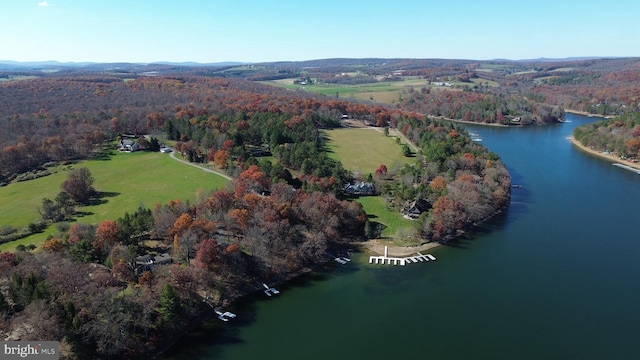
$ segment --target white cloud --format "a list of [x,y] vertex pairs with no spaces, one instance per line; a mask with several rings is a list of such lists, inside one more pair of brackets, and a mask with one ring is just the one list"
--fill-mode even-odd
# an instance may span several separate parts
[[39,2],[37,5],[40,7],[45,7],[49,6],[49,5],[47,1],[42,1],[44,2]]

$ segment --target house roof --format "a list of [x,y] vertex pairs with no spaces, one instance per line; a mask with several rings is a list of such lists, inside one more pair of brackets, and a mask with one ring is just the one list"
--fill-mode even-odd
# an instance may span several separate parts
[[140,256],[139,256],[135,258],[136,263],[139,264],[145,264],[151,262],[152,258],[152,256],[148,254]]
[[154,257],[154,262],[158,263],[165,262],[171,262],[172,259],[170,255],[166,253],[162,253],[164,254],[160,254]]

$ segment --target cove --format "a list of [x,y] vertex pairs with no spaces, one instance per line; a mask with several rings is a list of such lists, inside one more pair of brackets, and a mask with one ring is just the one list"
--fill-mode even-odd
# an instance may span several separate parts
[[332,264],[333,269],[303,277],[280,288],[279,297],[268,298],[261,293],[243,300],[229,309],[239,316],[226,324],[214,318],[179,341],[164,359],[394,359],[398,358],[493,359],[636,359],[640,353],[640,243],[637,212],[640,208],[640,176],[580,151],[567,140],[575,127],[598,119],[566,113],[566,123],[538,127],[510,128],[467,126],[470,132],[477,133],[483,144],[502,158],[512,176],[512,182],[523,186],[513,189],[510,207],[503,213],[484,224],[466,239],[431,251],[439,260],[399,267],[368,264],[367,254],[359,254],[347,265]]

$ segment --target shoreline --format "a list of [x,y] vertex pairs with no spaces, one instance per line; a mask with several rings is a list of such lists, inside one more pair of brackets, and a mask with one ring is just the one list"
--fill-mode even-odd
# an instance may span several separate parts
[[493,123],[477,122],[458,119],[447,118],[443,116],[432,116],[426,115],[432,118],[447,121],[463,124],[476,125],[487,126],[500,127],[504,127],[523,126],[519,124],[512,124],[514,125],[506,124]]
[[388,255],[393,256],[406,256],[413,255],[418,252],[425,251],[441,246],[443,244],[436,242],[432,242],[424,243],[419,245],[411,246],[396,246],[388,244],[385,244],[383,240],[377,239],[368,240],[360,246],[368,251],[379,255],[384,253],[384,247],[387,246],[388,248]]
[[605,119],[609,119],[614,117],[616,116],[606,115],[594,114],[583,111],[567,109],[564,109],[564,112],[573,114],[580,115],[588,117],[597,117]]
[[597,157],[614,162],[615,163],[620,163],[636,169],[640,170],[640,164],[631,162],[627,160],[620,159],[617,155],[611,154],[604,154],[596,150],[590,148],[582,144],[578,141],[572,136],[570,138],[571,143],[580,150]]

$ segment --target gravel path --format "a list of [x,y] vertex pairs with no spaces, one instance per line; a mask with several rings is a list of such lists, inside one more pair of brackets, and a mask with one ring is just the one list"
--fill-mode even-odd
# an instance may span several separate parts
[[180,159],[175,156],[175,151],[172,149],[170,156],[175,160],[194,167],[201,169],[206,172],[212,173],[222,177],[228,180],[232,180],[233,178],[225,174],[218,171],[207,168],[194,163],[189,162],[185,160]]

